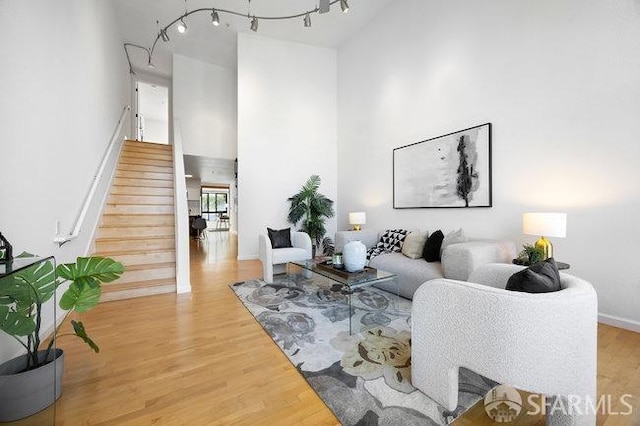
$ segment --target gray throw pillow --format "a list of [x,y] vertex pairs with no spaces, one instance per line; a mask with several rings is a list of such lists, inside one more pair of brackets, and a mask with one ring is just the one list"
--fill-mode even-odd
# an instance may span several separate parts
[[267,228],[269,238],[273,249],[284,248],[288,248],[292,247],[291,238],[290,228],[280,230],[276,230],[269,228]]
[[507,283],[506,290],[517,291],[531,293],[540,293],[553,292],[561,290],[559,271],[558,270],[554,258],[550,258],[544,261],[536,263],[528,268],[514,274],[510,277]]

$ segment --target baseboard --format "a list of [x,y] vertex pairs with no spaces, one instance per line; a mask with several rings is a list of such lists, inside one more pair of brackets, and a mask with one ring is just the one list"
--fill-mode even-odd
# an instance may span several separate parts
[[253,260],[258,260],[260,256],[256,255],[238,255],[237,258],[238,261]]
[[605,314],[598,314],[598,321],[604,324],[616,327],[621,328],[635,332],[640,333],[640,322],[635,321],[611,315]]

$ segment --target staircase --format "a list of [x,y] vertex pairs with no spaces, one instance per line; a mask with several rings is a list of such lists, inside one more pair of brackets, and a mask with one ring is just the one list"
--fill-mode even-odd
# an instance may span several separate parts
[[101,302],[165,293],[174,293],[176,288],[173,165],[172,146],[126,140],[124,144],[106,205],[101,220],[95,243],[96,256],[107,256],[123,263],[125,271],[121,278],[111,283],[103,284]]

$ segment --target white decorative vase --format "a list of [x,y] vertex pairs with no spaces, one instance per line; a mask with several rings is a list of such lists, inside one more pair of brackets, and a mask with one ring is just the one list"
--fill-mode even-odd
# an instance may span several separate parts
[[355,272],[364,269],[366,262],[366,254],[367,250],[365,245],[359,241],[352,241],[344,245],[343,252],[343,260],[345,269],[349,272]]

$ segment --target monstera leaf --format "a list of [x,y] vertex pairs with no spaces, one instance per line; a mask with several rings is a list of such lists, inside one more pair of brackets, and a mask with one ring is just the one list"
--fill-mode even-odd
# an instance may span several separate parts
[[1,294],[14,298],[15,302],[23,307],[33,304],[42,304],[50,299],[53,295],[58,285],[55,278],[55,272],[52,262],[47,261],[45,262],[40,262],[12,276],[12,282],[2,286]]
[[88,311],[94,307],[100,301],[101,289],[99,286],[92,286],[83,284],[76,281],[72,283],[62,296],[59,303],[60,308],[67,310],[73,310],[80,313]]
[[71,323],[73,327],[75,335],[79,337],[97,353],[99,352],[99,348],[95,342],[87,335],[86,331],[82,322],[73,320],[72,319]]
[[33,318],[18,312],[12,310],[6,306],[0,306],[0,330],[14,336],[28,336],[35,332],[36,324]]
[[119,278],[124,271],[124,267],[121,263],[109,258],[95,257],[78,257],[76,263],[59,265],[56,270],[59,277],[72,281],[82,286],[87,285],[91,287],[98,287],[101,282],[111,282]]

